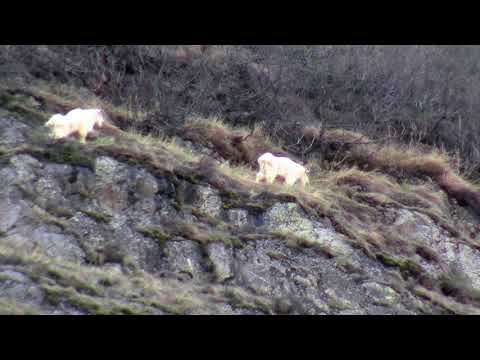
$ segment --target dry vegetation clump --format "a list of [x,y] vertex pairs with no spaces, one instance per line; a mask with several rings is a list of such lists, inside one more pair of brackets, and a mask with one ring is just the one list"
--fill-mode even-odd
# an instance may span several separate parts
[[179,136],[185,139],[212,149],[223,159],[234,165],[248,165],[253,168],[258,168],[257,158],[265,152],[270,152],[278,156],[289,156],[286,152],[273,144],[257,126],[251,130],[241,129],[234,129],[223,121],[221,121],[217,118],[206,119],[200,118],[190,118],[185,123],[177,132]]
[[[454,198],[461,204],[469,205],[476,213],[480,215],[480,191],[477,186],[464,179],[453,170],[449,158],[444,154],[437,151],[424,152],[418,147],[390,144],[385,145],[370,139],[365,136],[348,131],[341,130],[325,131],[308,126],[300,136],[297,132],[297,136],[312,144],[309,150],[310,153],[331,161],[341,162],[343,166],[348,165],[352,166],[356,165],[365,170],[381,170],[391,175],[401,181],[411,178],[431,179],[450,196]],[[374,187],[377,192],[384,193],[389,191],[381,181],[374,182],[370,181],[367,187]],[[342,181],[356,182],[358,186],[366,186],[365,178],[361,179],[358,175],[353,178],[352,174]],[[438,203],[439,199],[424,194],[423,197]]]
[[393,179],[377,171],[364,171],[354,168],[330,172],[327,176],[327,182],[343,187],[349,196],[363,202],[371,203],[373,205],[381,206],[412,207],[428,209],[441,213],[446,209],[445,199],[442,198],[440,194],[436,194],[427,190],[424,186],[420,187],[413,185],[400,185]]
[[431,290],[422,286],[418,285],[413,288],[414,293],[419,296],[427,299],[433,303],[441,307],[446,310],[448,314],[478,315],[480,315],[480,311],[475,307],[468,304],[464,304],[449,297],[437,291]]
[[145,114],[134,112],[120,106],[115,106],[107,101],[100,99],[86,89],[63,85],[50,84],[40,81],[23,86],[13,85],[7,82],[0,85],[0,104],[6,109],[14,113],[18,113],[25,116],[36,124],[42,123],[48,120],[53,114],[58,113],[64,114],[75,108],[100,108],[104,110],[110,122],[124,130],[130,130],[134,128],[135,121],[140,121]]

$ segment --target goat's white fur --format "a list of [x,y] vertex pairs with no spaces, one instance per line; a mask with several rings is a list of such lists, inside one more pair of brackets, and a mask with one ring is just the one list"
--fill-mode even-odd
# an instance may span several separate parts
[[294,185],[298,180],[302,186],[305,186],[309,181],[306,168],[287,157],[276,157],[270,153],[265,153],[258,158],[259,170],[256,177],[256,183],[265,180],[269,183],[273,183],[278,175],[284,177],[286,184],[290,186]]
[[78,134],[81,143],[85,143],[87,135],[93,131],[95,127],[103,128],[105,120],[103,111],[100,109],[73,109],[65,115],[59,114],[54,115],[44,124],[52,130],[54,138],[59,139],[68,137],[74,134]]

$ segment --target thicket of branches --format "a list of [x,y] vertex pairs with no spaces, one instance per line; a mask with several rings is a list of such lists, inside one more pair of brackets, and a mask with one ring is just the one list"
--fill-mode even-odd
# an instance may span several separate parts
[[88,87],[98,96],[147,114],[145,120],[136,124],[137,130],[145,132],[171,132],[190,115],[218,116],[235,125],[261,124],[268,133],[290,147],[307,146],[291,136],[294,128],[312,124],[326,128],[343,128],[363,133],[372,138],[398,137],[402,141],[439,146],[461,158],[461,168],[477,178],[480,161],[480,131],[477,125],[477,116],[480,112],[480,46],[474,46],[278,46],[198,46],[145,45],[131,46],[56,45],[42,46],[7,46],[0,46],[0,76],[18,77],[29,80],[35,78]]

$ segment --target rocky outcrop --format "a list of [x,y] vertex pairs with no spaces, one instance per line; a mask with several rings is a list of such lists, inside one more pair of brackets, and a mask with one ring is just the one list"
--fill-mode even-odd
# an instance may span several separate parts
[[[170,170],[154,171],[148,163],[126,161],[125,157],[87,152],[91,166],[80,165],[70,158],[54,161],[32,150],[37,146],[29,136],[40,128],[3,115],[0,120],[0,310],[17,313],[78,314],[97,313],[165,313],[272,314],[382,314],[461,313],[465,304],[447,305],[440,294],[434,300],[422,287],[429,284],[418,275],[427,274],[430,282],[440,281],[447,272],[454,270],[469,280],[472,288],[480,291],[480,252],[473,245],[459,241],[426,214],[407,208],[390,208],[388,216],[391,221],[385,231],[402,234],[404,240],[423,244],[433,251],[436,261],[417,254],[407,260],[385,247],[383,257],[374,258],[346,234],[327,216],[319,217],[307,212],[296,202],[281,199],[260,207],[226,205],[225,193],[206,180],[174,176]],[[41,151],[47,151],[50,145],[44,144]]]

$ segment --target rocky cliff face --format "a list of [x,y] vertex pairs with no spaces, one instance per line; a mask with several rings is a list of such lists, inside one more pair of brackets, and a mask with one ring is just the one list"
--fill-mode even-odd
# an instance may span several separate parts
[[[180,143],[181,152],[151,139],[148,144],[132,136],[114,140],[105,138],[82,145],[73,142],[54,144],[45,137],[41,122],[26,121],[24,115],[3,108],[0,115],[0,313],[78,314],[406,314],[479,313],[480,255],[474,234],[467,242],[455,229],[476,223],[474,217],[453,218],[445,195],[440,206],[421,199],[417,205],[402,203],[386,191],[357,191],[364,201],[353,203],[352,188],[338,187],[335,191],[346,196],[315,207],[304,194],[289,193],[281,187],[240,183],[217,163],[193,157],[200,152],[209,153],[208,148],[184,141]],[[354,224],[358,235],[349,231]]]

